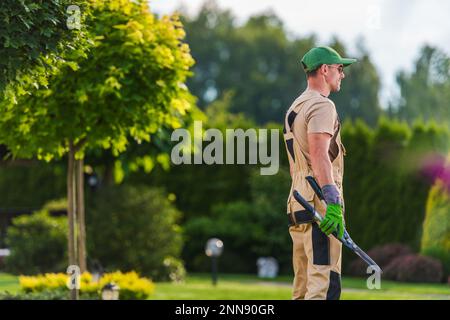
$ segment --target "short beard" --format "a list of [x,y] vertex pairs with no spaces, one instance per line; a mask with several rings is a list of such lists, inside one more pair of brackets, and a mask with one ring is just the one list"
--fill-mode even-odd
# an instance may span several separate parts
[[329,91],[334,92],[339,92],[340,90],[340,86],[337,86],[333,88]]

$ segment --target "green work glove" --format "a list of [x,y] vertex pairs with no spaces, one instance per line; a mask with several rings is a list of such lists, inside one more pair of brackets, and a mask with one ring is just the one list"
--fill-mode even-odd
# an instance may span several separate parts
[[327,205],[326,213],[324,218],[320,224],[319,227],[327,236],[333,232],[333,231],[337,231],[338,237],[342,239],[344,232],[344,223],[341,204],[336,204],[332,203]]

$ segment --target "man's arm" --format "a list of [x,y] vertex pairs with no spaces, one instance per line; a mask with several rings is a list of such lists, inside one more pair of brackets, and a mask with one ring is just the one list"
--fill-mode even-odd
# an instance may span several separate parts
[[344,232],[344,222],[342,213],[341,198],[338,190],[334,182],[332,174],[332,165],[328,155],[328,151],[331,139],[331,135],[327,133],[308,133],[309,152],[310,150],[311,163],[314,174],[317,179],[319,184],[322,188],[323,193],[327,206],[325,216],[319,226],[319,227],[327,236],[334,231],[338,232],[338,238],[342,239]]
[[322,187],[326,185],[334,185],[334,180],[332,174],[332,165],[328,153],[330,142],[332,138],[330,134],[326,133],[309,133],[308,136],[309,151],[310,155],[312,168],[315,176],[320,186]]

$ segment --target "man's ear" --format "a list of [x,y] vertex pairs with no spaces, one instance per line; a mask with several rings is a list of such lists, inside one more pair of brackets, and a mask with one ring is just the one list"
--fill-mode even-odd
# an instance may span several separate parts
[[324,64],[322,64],[317,70],[317,74],[321,74],[322,75],[326,73],[325,68],[326,68]]

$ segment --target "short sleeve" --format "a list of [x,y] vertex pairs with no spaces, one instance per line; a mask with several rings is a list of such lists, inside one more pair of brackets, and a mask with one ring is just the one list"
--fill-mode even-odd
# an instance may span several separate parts
[[323,101],[312,104],[305,113],[307,128],[307,133],[327,133],[333,136],[335,129],[335,123],[337,119],[337,114],[334,106],[331,102],[327,101]]

